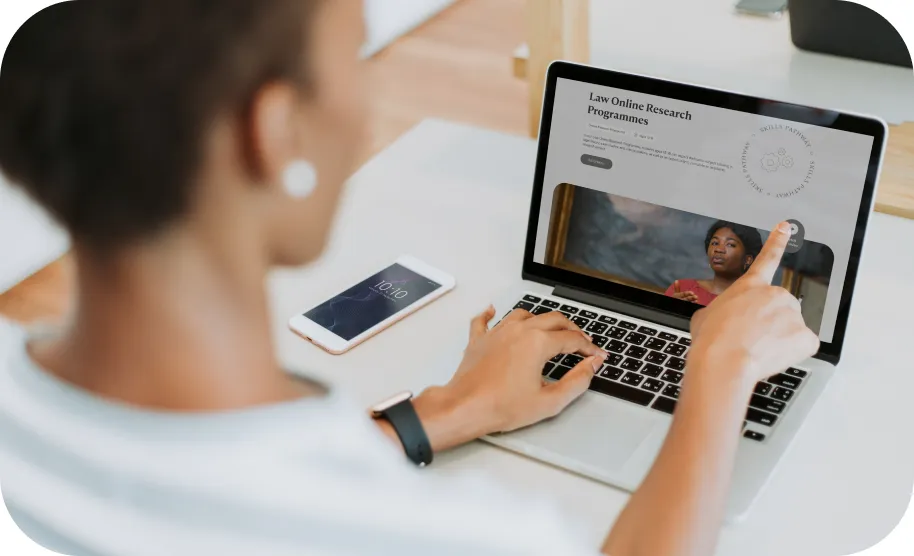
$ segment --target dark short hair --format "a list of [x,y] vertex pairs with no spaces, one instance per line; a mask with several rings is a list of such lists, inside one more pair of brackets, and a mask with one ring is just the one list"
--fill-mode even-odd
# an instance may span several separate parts
[[744,247],[746,255],[752,256],[754,260],[761,251],[763,245],[760,232],[755,228],[726,221],[718,220],[708,230],[705,240],[705,251],[707,252],[713,237],[715,233],[722,229],[727,228],[733,231]]
[[272,80],[290,80],[308,91],[308,33],[318,0],[77,0],[55,4],[32,17],[15,33],[0,67],[0,168],[66,227],[75,240],[102,252],[154,234],[180,218],[189,208],[208,130],[219,116],[237,114],[240,120],[257,90]]

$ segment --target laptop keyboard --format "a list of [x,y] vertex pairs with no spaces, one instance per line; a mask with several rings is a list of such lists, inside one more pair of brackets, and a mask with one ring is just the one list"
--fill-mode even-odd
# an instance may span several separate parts
[[[605,349],[609,354],[603,366],[596,373],[589,390],[605,395],[673,415],[679,397],[691,340],[686,334],[673,330],[662,330],[655,325],[640,323],[635,319],[617,314],[610,314],[563,300],[562,302],[527,293],[514,307],[538,315],[554,311],[560,311],[591,337],[594,344]],[[808,375],[808,371],[792,368],[756,385],[744,420],[743,437],[761,443],[768,437]],[[584,359],[578,354],[559,354],[543,367],[543,376],[551,380],[558,380]]]

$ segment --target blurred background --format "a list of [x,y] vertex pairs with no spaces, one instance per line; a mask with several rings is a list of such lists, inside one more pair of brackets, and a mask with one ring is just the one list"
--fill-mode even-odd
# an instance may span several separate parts
[[[518,135],[536,136],[545,70],[550,60],[564,59],[729,89],[777,99],[876,114],[893,125],[876,209],[914,219],[914,81],[909,54],[897,33],[882,17],[856,4],[834,0],[748,0],[756,11],[735,8],[736,0],[638,0],[365,0],[369,36],[363,51],[369,67],[369,87],[375,106],[370,147],[361,156],[365,162],[425,118],[436,117]],[[20,321],[55,320],[67,313],[72,295],[72,266],[66,238],[46,217],[0,177],[0,315]]]

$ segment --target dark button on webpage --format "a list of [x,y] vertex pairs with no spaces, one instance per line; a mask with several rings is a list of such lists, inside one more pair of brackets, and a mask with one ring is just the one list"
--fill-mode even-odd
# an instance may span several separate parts
[[581,158],[583,164],[603,169],[611,169],[613,165],[612,161],[608,159],[595,156],[587,154],[583,154]]

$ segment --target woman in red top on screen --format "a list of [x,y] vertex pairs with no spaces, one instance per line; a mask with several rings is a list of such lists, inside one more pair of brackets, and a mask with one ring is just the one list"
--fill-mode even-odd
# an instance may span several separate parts
[[725,221],[716,221],[706,234],[705,245],[709,265],[715,274],[711,280],[687,279],[676,280],[664,293],[668,296],[706,306],[722,293],[749,269],[762,247],[762,238],[757,229]]

